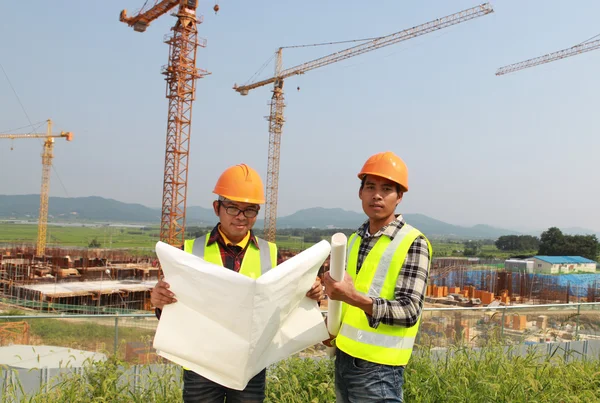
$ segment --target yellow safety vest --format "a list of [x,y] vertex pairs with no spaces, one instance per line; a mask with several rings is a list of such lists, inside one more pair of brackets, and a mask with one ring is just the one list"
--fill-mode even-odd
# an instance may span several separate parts
[[[420,316],[415,326],[407,327],[387,325],[382,323],[375,329],[369,326],[368,320],[364,310],[342,303],[342,323],[336,339],[336,346],[349,355],[375,363],[398,366],[407,364],[411,356],[420,321]],[[397,279],[407,255],[409,248],[416,239],[424,234],[406,223],[392,240],[386,236],[381,236],[365,258],[358,275],[356,275],[358,253],[362,239],[355,233],[349,238],[348,245],[347,271],[354,281],[356,289],[364,295],[371,297],[379,297],[389,300],[395,300],[395,290]],[[431,245],[425,237],[429,250],[431,257]]]
[[[256,237],[259,248],[249,241],[241,266],[239,273],[251,278],[256,279],[277,265],[277,250],[276,245],[260,238]],[[207,245],[209,236],[206,235],[192,240],[186,240],[184,244],[184,251],[195,255],[211,263],[223,266],[220,250],[217,242]]]

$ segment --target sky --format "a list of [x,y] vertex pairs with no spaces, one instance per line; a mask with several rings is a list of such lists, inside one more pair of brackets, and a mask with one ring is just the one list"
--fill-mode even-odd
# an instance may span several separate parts
[[[369,155],[390,150],[401,156],[409,167],[409,186],[398,212],[421,213],[457,225],[485,224],[519,230],[577,226],[600,231],[598,163],[600,144],[598,113],[600,50],[501,76],[494,76],[498,67],[574,46],[600,33],[597,23],[600,2],[593,0],[575,2],[506,0],[492,2],[494,13],[285,80],[286,122],[282,134],[278,216],[315,206],[360,211],[357,174]],[[163,41],[176,19],[165,14],[140,34],[117,20],[121,8],[131,13],[142,7],[143,0],[98,1],[60,0],[49,2],[38,0],[31,4],[35,12],[17,2],[0,1],[0,133],[53,118],[55,130],[73,131],[73,142],[57,140],[50,195],[62,197],[98,196],[155,207],[161,206],[167,110],[164,79],[159,69],[168,62],[168,47]],[[194,106],[188,181],[188,205],[211,206],[213,185],[224,168],[243,162],[255,168],[266,181],[270,87],[257,88],[244,98],[231,89],[234,83],[242,84],[252,77],[279,47],[382,36],[439,18],[480,4],[467,0],[379,1],[335,0],[219,1],[220,13],[213,13],[214,1],[199,0],[199,12],[205,16],[198,35],[207,39],[207,47],[198,49],[197,66],[212,73],[198,81]],[[39,194],[41,140],[0,140],[0,194]],[[342,49],[349,44],[283,50],[284,69]],[[271,62],[259,77],[266,78],[275,69]]]

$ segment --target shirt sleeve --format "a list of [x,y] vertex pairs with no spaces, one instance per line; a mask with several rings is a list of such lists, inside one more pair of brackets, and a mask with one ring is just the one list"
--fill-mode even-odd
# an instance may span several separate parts
[[388,300],[381,298],[373,298],[373,312],[372,316],[367,314],[367,318],[371,328],[377,328],[380,323],[393,326],[410,327],[416,324],[423,308],[424,298],[429,273],[430,255],[427,241],[422,237],[418,237],[410,247],[396,283],[394,300]]

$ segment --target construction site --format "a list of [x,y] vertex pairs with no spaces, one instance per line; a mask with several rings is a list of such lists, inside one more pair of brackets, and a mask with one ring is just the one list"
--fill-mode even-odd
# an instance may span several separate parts
[[88,314],[99,313],[132,312],[151,309],[150,300],[150,291],[157,281],[159,269],[156,259],[134,257],[125,251],[111,251],[79,249],[48,249],[43,259],[37,256],[33,247],[0,248],[0,297],[5,309],[30,309],[49,312],[64,312]]
[[600,301],[600,282],[596,274],[574,274],[552,275],[537,273],[529,273],[522,271],[510,271],[504,269],[504,260],[482,259],[438,258],[433,261],[426,297],[429,303],[462,306],[475,306],[552,304],[556,303],[595,302]]
[[[96,312],[150,310],[149,290],[160,275],[160,268],[153,258],[140,259],[125,252],[111,252],[110,256],[100,249],[46,249],[50,181],[55,141],[60,138],[70,142],[75,138],[72,132],[53,133],[52,121],[48,119],[45,133],[27,133],[0,133],[0,139],[43,139],[42,160],[42,176],[36,247],[17,247],[0,249],[0,292],[6,304],[50,311]],[[146,3],[131,15],[122,9],[118,20],[140,34],[145,32],[154,21],[173,12],[175,21],[163,42],[168,45],[168,62],[160,71],[166,81],[167,117],[160,228],[160,241],[179,247],[184,241],[187,198],[189,151],[192,123],[192,108],[196,95],[197,80],[211,74],[197,66],[197,49],[206,46],[206,41],[198,36],[198,26],[204,19],[197,11],[198,2],[190,0],[157,0]],[[264,231],[266,240],[275,242],[282,132],[285,120],[284,82],[326,66],[490,15],[494,12],[492,5],[485,3],[408,28],[376,37],[343,41],[279,47],[268,62],[274,61],[274,73],[263,79],[257,79],[262,69],[242,85],[233,84],[233,90],[244,97],[256,89],[272,85],[272,93],[267,117],[269,138],[268,142]],[[501,262],[472,262],[463,260],[437,259],[433,263],[426,301],[433,304],[479,306],[522,304],[563,303],[600,300],[598,282],[576,282],[575,277],[565,282],[565,276],[550,276],[504,271]],[[500,68],[495,75],[503,75],[597,49],[600,42],[589,40],[568,49]],[[287,68],[283,67],[283,50],[294,48],[349,43],[353,46]],[[219,10],[219,4],[214,5],[215,15]],[[285,258],[293,254],[286,252]]]

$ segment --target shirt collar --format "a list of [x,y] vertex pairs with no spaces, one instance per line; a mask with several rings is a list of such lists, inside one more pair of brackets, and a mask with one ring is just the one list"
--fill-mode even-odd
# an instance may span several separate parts
[[405,224],[405,222],[401,214],[397,214],[395,220],[381,228],[381,229],[374,234],[369,234],[369,221],[368,219],[361,225],[357,231],[357,235],[362,238],[369,237],[379,237],[383,235],[388,236],[392,241],[396,235]]
[[[232,244],[222,232],[220,229],[220,223],[218,223],[213,229],[210,234],[207,244],[208,246],[215,242],[218,242],[225,246],[231,245]],[[250,230],[244,239],[239,243],[235,246],[240,246],[243,250],[249,244],[247,243],[251,243],[259,250],[258,242],[252,230]]]

